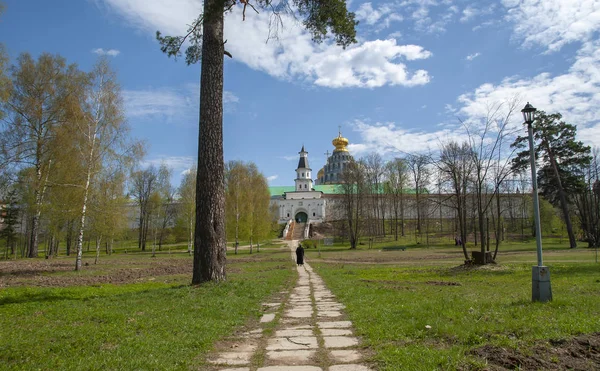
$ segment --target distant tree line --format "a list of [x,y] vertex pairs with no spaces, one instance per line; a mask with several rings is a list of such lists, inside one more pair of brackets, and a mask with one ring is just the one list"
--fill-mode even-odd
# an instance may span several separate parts
[[[400,156],[384,161],[381,156],[375,153],[353,161],[343,170],[339,197],[336,202],[337,231],[348,238],[352,249],[356,247],[360,239],[391,235],[398,241],[398,236],[413,235],[418,243],[434,234],[454,238],[469,262],[473,257],[480,263],[485,264],[495,260],[501,243],[507,232],[520,233],[522,238],[533,233],[527,137],[516,134],[524,128],[511,126],[517,105],[514,101],[490,107],[485,118],[476,122],[462,122],[464,140],[451,139],[440,143],[438,150],[415,154],[399,152]],[[534,123],[537,175],[542,197],[541,208],[543,232],[548,233],[564,224],[572,248],[576,246],[576,234],[592,248],[600,245],[600,190],[598,152],[576,140],[576,126],[561,121],[561,115],[538,112]],[[469,242],[478,247],[472,258],[466,249]]]
[[[37,60],[26,53],[19,56],[14,65],[8,67],[8,60],[0,48],[0,250],[3,258],[38,257],[42,248],[47,259],[57,256],[62,244],[62,253],[75,256],[75,270],[82,269],[82,252],[94,245],[97,263],[102,248],[108,254],[112,253],[115,242],[136,239],[140,252],[151,248],[153,255],[167,244],[185,241],[190,255],[192,250],[196,217],[195,197],[197,172],[195,167],[184,174],[179,188],[171,184],[172,171],[166,164],[143,166],[144,144],[131,138],[125,118],[122,97],[117,77],[106,58],[100,58],[90,72],[82,71],[59,55],[41,54]],[[272,225],[269,208],[269,194],[266,180],[254,164],[233,162],[228,165],[226,177],[229,226],[236,226],[236,237],[253,244],[262,242],[269,235]]]

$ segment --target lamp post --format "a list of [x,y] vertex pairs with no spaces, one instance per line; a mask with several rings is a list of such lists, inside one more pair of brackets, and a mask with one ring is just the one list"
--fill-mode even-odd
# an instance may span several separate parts
[[552,300],[551,284],[550,277],[550,272],[548,267],[543,265],[541,233],[541,228],[539,210],[539,203],[536,171],[535,158],[535,152],[533,138],[533,130],[532,125],[534,118],[534,114],[537,110],[528,102],[525,107],[521,110],[523,114],[525,124],[527,124],[530,153],[530,163],[532,180],[533,196],[534,220],[536,237],[537,255],[537,266],[532,266],[532,301],[548,302]]

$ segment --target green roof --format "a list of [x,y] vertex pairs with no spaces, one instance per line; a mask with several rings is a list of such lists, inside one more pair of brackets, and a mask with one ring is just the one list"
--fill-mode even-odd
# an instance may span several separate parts
[[[343,192],[339,184],[329,184],[325,185],[315,185],[313,190],[322,192],[325,194],[342,194]],[[270,186],[269,189],[271,197],[278,196],[282,196],[286,192],[295,192],[295,186]],[[405,189],[404,192],[406,194],[415,194],[415,189]],[[384,193],[384,189],[383,185],[380,185],[378,191],[379,195]],[[427,189],[423,189],[423,193],[429,193]]]
[[316,191],[320,191],[324,193],[325,194],[342,194],[342,192],[341,187],[337,184],[328,184],[326,185],[317,185],[314,187]]
[[295,186],[270,186],[269,189],[271,197],[276,196],[280,196],[284,194],[286,192],[292,192],[295,190]]
[[[271,197],[276,196],[280,196],[287,192],[295,192],[295,186],[270,186],[269,189]],[[314,190],[323,192],[325,194],[341,194],[338,185],[334,184],[328,185],[318,185],[314,186]]]

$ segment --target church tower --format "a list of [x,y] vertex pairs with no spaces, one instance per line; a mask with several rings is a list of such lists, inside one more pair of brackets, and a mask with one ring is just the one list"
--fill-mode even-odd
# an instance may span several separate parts
[[299,151],[300,156],[298,166],[296,170],[297,176],[295,180],[295,191],[313,191],[313,182],[311,178],[311,170],[308,163],[307,155],[309,153],[305,151],[304,144],[300,152]]
[[337,137],[331,141],[335,148],[330,156],[327,151],[327,161],[325,165],[318,173],[318,185],[329,184],[338,184],[343,182],[342,175],[343,171],[346,167],[353,159],[347,148],[349,140],[341,135],[341,126]]

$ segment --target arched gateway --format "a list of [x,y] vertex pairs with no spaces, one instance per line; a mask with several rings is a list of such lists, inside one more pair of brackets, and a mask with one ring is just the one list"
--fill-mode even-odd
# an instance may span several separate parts
[[298,212],[295,217],[295,221],[298,223],[303,223],[307,222],[308,218],[308,217],[307,213],[303,212]]

